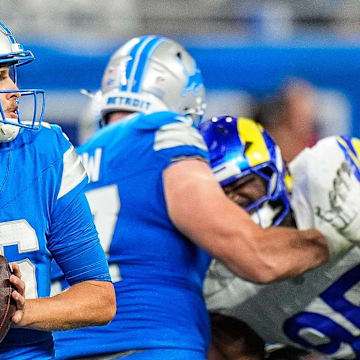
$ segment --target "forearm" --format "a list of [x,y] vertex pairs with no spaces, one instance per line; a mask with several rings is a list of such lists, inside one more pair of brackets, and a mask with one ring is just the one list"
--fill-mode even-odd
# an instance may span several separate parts
[[264,264],[264,268],[269,267],[269,277],[266,282],[284,279],[294,277],[323,264],[329,259],[329,251],[326,240],[321,233],[313,229],[301,231],[292,228],[281,227],[277,228],[269,228],[264,231],[263,240],[257,242],[258,246],[257,253],[260,258],[259,261]]
[[18,325],[22,327],[31,328],[41,330],[65,330],[82,327],[98,325],[104,325],[110,321],[114,315],[116,310],[114,290],[113,286],[110,282],[96,281],[85,281],[72,286],[67,290],[56,296],[47,298],[30,299],[26,299],[23,320]]

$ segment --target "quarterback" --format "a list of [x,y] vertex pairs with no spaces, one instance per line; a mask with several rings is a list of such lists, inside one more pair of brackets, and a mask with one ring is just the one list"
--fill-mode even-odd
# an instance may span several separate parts
[[[218,117],[203,124],[202,132],[210,150],[211,163],[216,176],[225,191],[232,200],[252,214],[253,219],[265,227],[272,225],[284,224],[302,229],[314,227],[327,236],[332,255],[328,263],[294,278],[265,285],[252,283],[235,276],[220,262],[216,260],[212,263],[205,284],[206,303],[210,311],[245,321],[265,342],[276,342],[317,352],[333,359],[360,359],[360,313],[359,300],[360,250],[358,245],[360,240],[360,140],[343,136],[326,138],[318,142],[314,147],[305,149],[289,164],[290,175],[285,171],[282,162],[273,157],[277,148],[262,128],[250,120],[227,117]],[[254,135],[251,143],[240,130],[247,124],[253,124]],[[291,193],[286,185],[292,183]]]
[[[21,306],[13,318],[14,325],[0,345],[0,359],[52,359],[54,355],[53,339],[51,330],[65,330],[84,326],[106,324],[113,318],[115,308],[115,298],[105,255],[101,247],[86,198],[82,190],[87,183],[86,173],[74,148],[58,126],[42,123],[44,99],[44,91],[37,89],[19,89],[16,83],[16,68],[30,62],[34,59],[31,51],[23,49],[6,27],[0,22],[0,204],[0,253],[6,257],[9,262],[16,262],[15,270],[25,284],[16,300],[21,299]],[[50,298],[50,266],[52,258],[56,259],[70,285],[68,292]],[[23,111],[21,103],[25,96],[33,99],[33,115],[31,121],[25,121],[21,115]]]

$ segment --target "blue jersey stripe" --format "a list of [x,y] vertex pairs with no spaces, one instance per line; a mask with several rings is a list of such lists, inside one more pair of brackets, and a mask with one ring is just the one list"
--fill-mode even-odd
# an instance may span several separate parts
[[139,92],[141,87],[142,80],[147,66],[148,64],[148,60],[153,52],[161,42],[165,41],[164,40],[160,38],[153,38],[152,40],[147,43],[140,55],[135,74],[132,89],[129,89],[133,92]]

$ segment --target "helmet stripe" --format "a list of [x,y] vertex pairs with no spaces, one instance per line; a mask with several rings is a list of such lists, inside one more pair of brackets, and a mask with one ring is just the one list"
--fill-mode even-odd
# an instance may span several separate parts
[[123,91],[127,91],[129,81],[133,67],[137,52],[147,38],[148,37],[141,37],[138,42],[136,42],[134,46],[129,51],[129,55],[130,59],[126,64],[126,79],[127,81],[123,84],[121,85],[120,90]]
[[0,22],[0,32],[6,37],[9,42],[9,49],[5,52],[0,54],[0,63],[8,63],[17,64],[17,66],[26,64],[35,59],[31,51],[24,51],[22,44],[17,43],[11,32],[4,24]]
[[134,78],[132,80],[130,84],[131,86],[130,91],[139,93],[141,87],[142,79],[148,64],[148,61],[152,53],[163,40],[164,39],[154,37],[143,47],[141,52],[139,51],[137,55],[138,59],[137,63],[134,66],[133,71],[135,70]]
[[4,24],[0,22],[0,31],[4,33],[4,35],[8,36],[11,43],[15,43],[15,41],[14,37],[13,37],[11,32]]
[[130,55],[132,59],[128,64],[131,67],[127,69],[127,73],[126,75],[128,80],[127,83],[127,91],[132,91],[132,88],[134,84],[134,81],[135,75],[140,58],[141,55],[146,47],[148,43],[152,41],[153,37],[145,36],[147,37],[142,37],[138,45],[134,47],[134,48]]
[[237,124],[238,133],[240,140],[245,147],[247,143],[251,145],[245,150],[244,154],[248,160],[250,167],[252,167],[270,160],[270,155],[262,134],[260,129],[257,124],[253,120],[243,118],[239,118]]

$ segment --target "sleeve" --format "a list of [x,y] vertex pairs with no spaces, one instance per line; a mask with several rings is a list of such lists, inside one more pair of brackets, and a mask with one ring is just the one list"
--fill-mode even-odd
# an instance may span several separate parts
[[100,244],[88,203],[84,194],[81,192],[65,207],[59,207],[53,215],[53,221],[48,238],[48,248],[57,263],[63,272],[67,281],[71,285],[83,281],[90,280],[111,281],[106,256]]
[[110,277],[106,257],[101,247],[87,200],[83,192],[88,180],[85,170],[75,149],[60,128],[52,126],[58,136],[58,144],[63,155],[62,160],[62,165],[59,169],[57,184],[56,200],[54,199],[50,215],[51,220],[48,231],[48,248],[61,269],[70,285],[79,282],[87,280],[99,280],[110,281]]
[[[60,149],[63,153],[62,160],[62,166],[61,175],[59,176],[60,182],[59,189],[57,195],[57,200],[62,198],[66,196],[67,201],[69,202],[73,199],[71,198],[76,196],[77,192],[83,190],[88,181],[86,171],[81,162],[81,160],[76,151],[74,147],[70,142],[65,133],[61,132],[59,136]],[[77,187],[79,191],[74,191]],[[72,197],[67,194],[72,193]]]
[[167,165],[175,161],[183,160],[185,158],[192,157],[199,158],[206,161],[209,159],[207,147],[198,129],[193,123],[192,119],[189,117],[177,115],[172,118],[172,121],[169,121],[157,129],[155,133],[153,149],[159,157],[163,159]]
[[293,184],[290,201],[291,203],[291,207],[294,213],[297,228],[302,229],[308,229],[314,227],[314,216],[311,205],[310,200],[308,196],[309,194],[308,173],[307,164],[309,163],[311,156],[311,152],[309,148],[306,148],[292,161],[288,164],[289,169],[292,179]]
[[[297,225],[299,229],[306,229],[314,227],[322,233],[327,238],[331,255],[337,254],[347,250],[351,245],[349,239],[341,230],[342,224],[342,220],[347,218],[346,214],[349,212],[350,204],[348,200],[344,205],[341,200],[345,197],[344,189],[348,189],[353,195],[348,197],[358,198],[357,193],[358,186],[354,187],[342,186],[342,170],[347,161],[347,157],[343,150],[339,144],[339,138],[333,137],[329,137],[318,142],[313,148],[305,150],[289,164],[289,169],[293,179],[293,192],[291,198],[291,207],[294,212]],[[355,212],[360,212],[360,204],[358,201],[356,206],[358,210]]]
[[302,229],[319,226],[319,218],[316,216],[315,209],[320,208],[327,208],[329,205],[329,194],[333,189],[333,185],[336,174],[341,165],[344,160],[344,154],[338,145],[336,137],[328,137],[318,142],[314,147],[303,150],[289,165],[289,170],[293,179],[293,191],[291,199],[291,206],[294,211],[298,227]]

